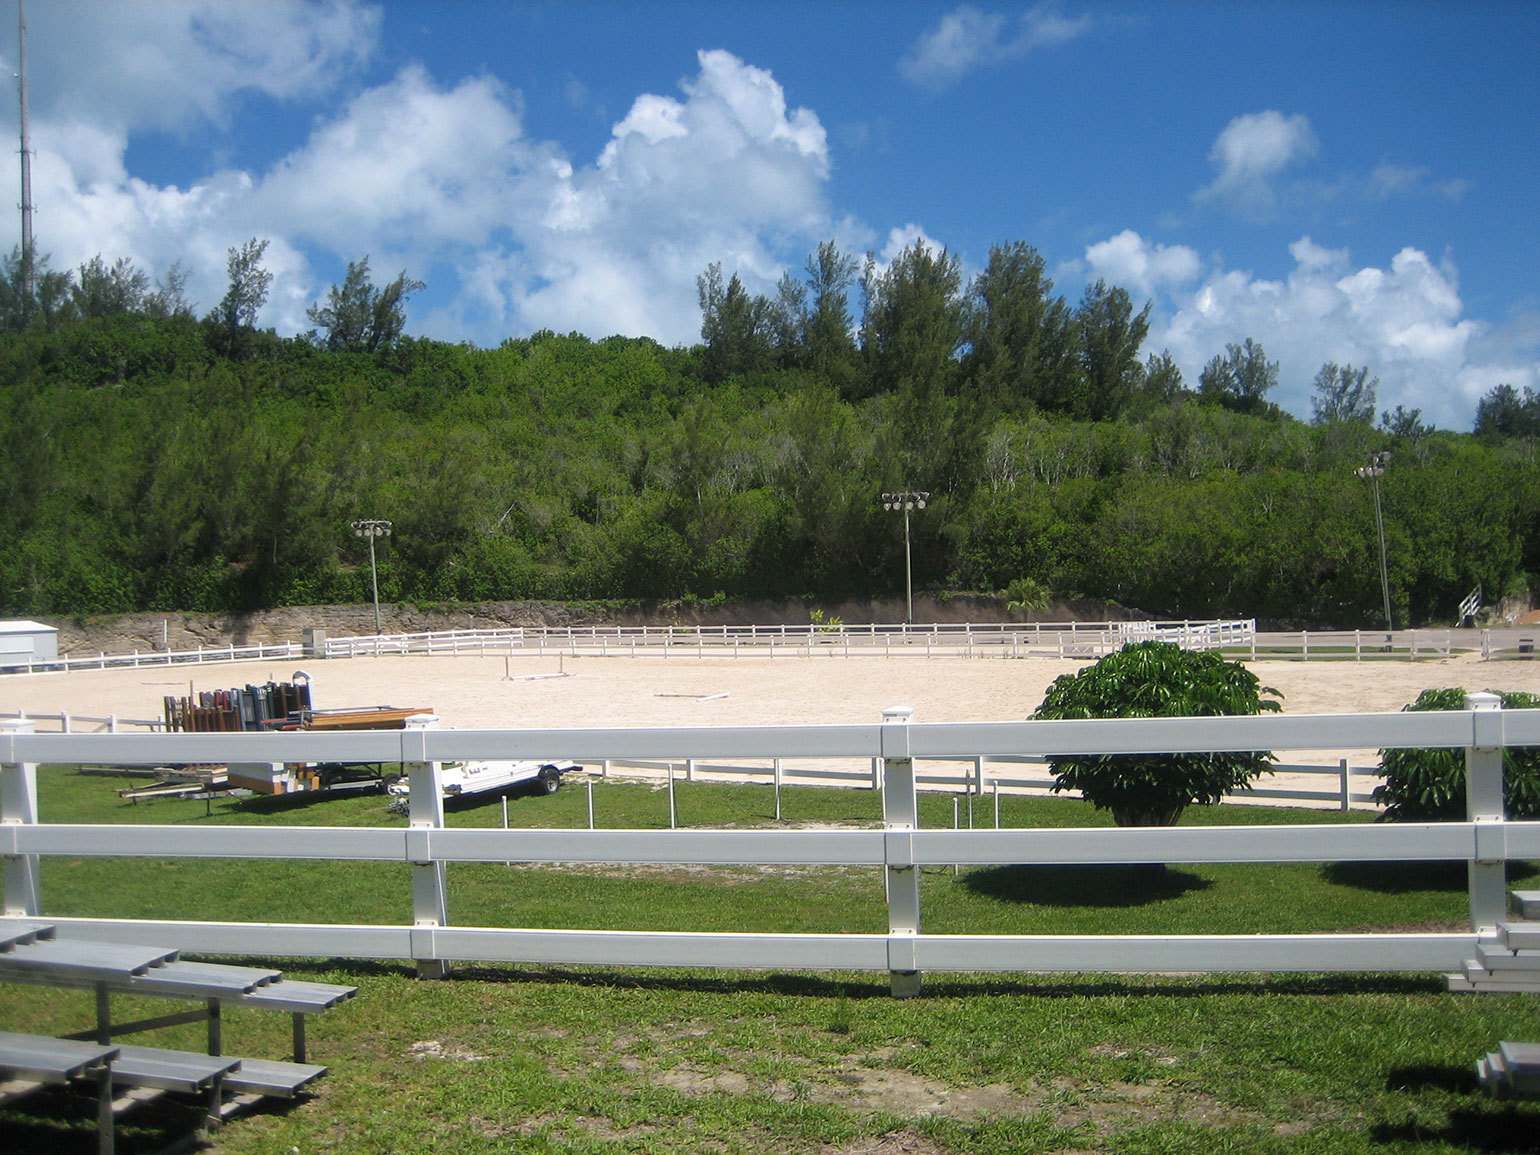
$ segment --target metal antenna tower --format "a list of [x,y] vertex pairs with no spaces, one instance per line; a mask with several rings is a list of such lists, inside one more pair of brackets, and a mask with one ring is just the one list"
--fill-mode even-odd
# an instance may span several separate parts
[[18,0],[19,36],[19,76],[21,205],[21,255],[24,304],[29,307],[34,295],[34,273],[33,212],[31,185],[31,158],[26,53],[26,28],[24,0]]

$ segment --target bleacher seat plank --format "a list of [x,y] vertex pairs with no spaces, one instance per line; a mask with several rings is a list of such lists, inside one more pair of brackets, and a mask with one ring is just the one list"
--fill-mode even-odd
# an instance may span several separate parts
[[106,980],[124,979],[177,959],[179,950],[159,947],[78,940],[47,939],[35,941],[0,953],[0,978],[28,974],[53,975]]
[[122,985],[114,984],[115,989],[130,993],[163,994],[169,997],[191,997],[220,998],[248,994],[266,988],[282,979],[282,971],[232,965],[186,961],[180,959],[128,978]]
[[28,945],[40,939],[52,939],[56,929],[53,924],[35,920],[19,918],[0,918],[0,951],[7,951],[18,945]]
[[354,996],[358,990],[354,987],[297,980],[283,979],[253,991],[241,1000],[242,1005],[302,1013],[326,1010]]
[[227,1075],[225,1086],[229,1090],[276,1097],[292,1097],[309,1084],[327,1073],[328,1067],[292,1062],[243,1058],[238,1069]]
[[114,1059],[121,1051],[122,1047],[71,1041],[45,1036],[0,1032],[0,1071],[20,1080],[62,1083],[81,1077],[88,1071]]
[[207,1089],[214,1081],[240,1067],[241,1059],[225,1056],[211,1056],[197,1052],[174,1051],[154,1048],[123,1045],[118,1048],[120,1053],[110,1062],[114,1084],[151,1087],[187,1093],[196,1093]]

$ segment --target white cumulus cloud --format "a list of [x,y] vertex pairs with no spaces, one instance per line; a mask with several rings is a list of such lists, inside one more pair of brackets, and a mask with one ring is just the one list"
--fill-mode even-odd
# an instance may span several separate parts
[[1527,352],[1510,345],[1499,362],[1480,348],[1486,326],[1463,315],[1456,270],[1449,262],[1436,263],[1418,249],[1407,247],[1394,254],[1387,267],[1353,267],[1347,251],[1323,248],[1305,236],[1290,246],[1295,268],[1282,280],[1270,280],[1237,270],[1211,269],[1193,291],[1173,296],[1153,326],[1147,346],[1154,351],[1168,347],[1192,384],[1206,360],[1251,336],[1280,364],[1280,386],[1270,399],[1300,417],[1310,414],[1311,379],[1326,360],[1366,367],[1381,380],[1378,400],[1382,410],[1401,405],[1422,410],[1425,419],[1447,428],[1469,428],[1475,402],[1499,378],[1519,386],[1536,379],[1539,368],[1532,345]]
[[[75,41],[85,77],[73,89],[43,90],[34,100],[35,195],[40,246],[56,268],[71,268],[93,256],[127,257],[156,276],[177,260],[190,272],[189,297],[204,311],[224,293],[226,251],[253,236],[270,240],[265,263],[276,279],[259,323],[288,334],[308,328],[305,312],[330,279],[314,270],[367,256],[381,278],[405,268],[437,289],[432,313],[410,319],[414,331],[487,343],[536,328],[650,335],[671,344],[698,339],[695,278],[712,260],[733,267],[756,289],[767,289],[821,239],[850,229],[830,216],[825,195],[830,159],[824,129],[812,110],[792,107],[774,76],[724,51],[705,51],[677,94],[640,94],[597,155],[581,161],[525,132],[519,95],[486,74],[444,84],[414,64],[321,115],[288,153],[264,168],[216,167],[182,187],[152,184],[125,165],[134,134],[192,123],[220,124],[242,92],[257,87],[272,97],[312,97],[369,55],[380,13],[348,0],[272,0],[262,3],[167,0],[163,3],[102,5],[97,23],[66,1],[29,27],[29,59],[50,47],[72,11],[83,27]],[[147,83],[146,66],[164,75],[165,83]]]
[[1056,46],[1083,36],[1092,26],[1091,16],[1067,17],[1053,4],[1037,4],[1014,20],[998,13],[986,12],[966,4],[943,16],[935,27],[922,34],[897,65],[901,76],[917,86],[934,90],[945,88],[970,73],[1027,55],[1037,49]]
[[1266,218],[1276,211],[1279,202],[1275,182],[1283,172],[1316,155],[1318,143],[1307,117],[1302,115],[1286,116],[1274,109],[1233,118],[1219,134],[1210,152],[1210,159],[1217,171],[1214,180],[1197,194],[1200,200],[1218,201],[1247,216]]
[[[352,0],[96,0],[51,0],[30,6],[27,13],[30,99],[34,115],[45,121],[86,120],[120,132],[141,129],[182,130],[200,122],[225,123],[231,95],[248,90],[286,101],[324,94],[371,56],[378,40],[381,10]],[[5,62],[8,71],[16,67],[12,41]]]
[[1117,235],[1086,247],[1085,260],[1093,276],[1127,288],[1136,295],[1149,295],[1158,289],[1179,287],[1192,281],[1201,272],[1201,261],[1196,251],[1186,246],[1153,244],[1132,229],[1125,229]]

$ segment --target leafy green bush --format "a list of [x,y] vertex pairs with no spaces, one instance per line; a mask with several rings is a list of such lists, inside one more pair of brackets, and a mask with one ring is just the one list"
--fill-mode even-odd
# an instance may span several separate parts
[[1019,577],[1012,580],[1004,591],[1008,610],[1030,613],[1045,610],[1051,605],[1052,597],[1051,590],[1045,585],[1029,577]]
[[[1169,642],[1147,641],[1130,644],[1078,672],[1055,679],[1033,717],[1039,719],[1146,718],[1257,714],[1281,709],[1278,702],[1262,695],[1278,695],[1238,662],[1227,662],[1216,652],[1189,651]],[[1145,755],[1125,754],[1050,758],[1055,778],[1054,792],[1076,789],[1098,809],[1110,809],[1119,826],[1172,825],[1189,804],[1211,805],[1266,771],[1273,755],[1264,751]]]
[[[1382,819],[1393,821],[1457,821],[1466,818],[1466,766],[1464,749],[1437,748],[1433,749],[1382,749],[1380,768],[1386,782],[1374,790],[1373,799],[1386,807]],[[1540,747],[1506,748],[1503,759],[1505,812],[1508,818],[1540,818]],[[1456,688],[1425,689],[1414,702],[1402,708],[1406,711],[1466,710],[1466,691]],[[1504,709],[1540,709],[1540,696],[1519,692],[1498,692]]]

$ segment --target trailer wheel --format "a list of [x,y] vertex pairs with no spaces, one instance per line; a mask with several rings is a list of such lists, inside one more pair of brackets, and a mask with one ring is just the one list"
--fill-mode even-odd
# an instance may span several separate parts
[[537,781],[536,788],[539,793],[549,795],[556,793],[560,787],[561,783],[560,773],[555,767],[547,766],[540,769]]

